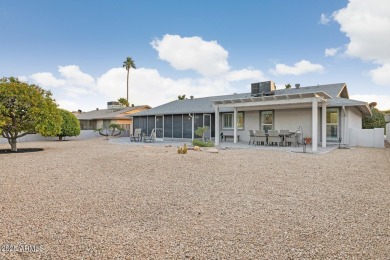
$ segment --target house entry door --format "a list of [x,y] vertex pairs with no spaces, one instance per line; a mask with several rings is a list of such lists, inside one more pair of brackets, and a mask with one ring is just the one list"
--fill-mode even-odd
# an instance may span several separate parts
[[164,136],[164,127],[163,129],[164,124],[164,120],[163,116],[156,116],[155,119],[156,136],[156,140],[162,141]]
[[204,126],[208,127],[208,129],[204,136],[205,136],[206,140],[211,140],[211,114],[203,114],[203,126],[206,127]]

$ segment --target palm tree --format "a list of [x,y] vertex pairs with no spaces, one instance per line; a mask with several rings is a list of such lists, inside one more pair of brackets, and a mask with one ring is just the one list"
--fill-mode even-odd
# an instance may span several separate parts
[[127,71],[127,97],[126,99],[128,102],[129,98],[129,72],[131,68],[137,69],[136,68],[136,66],[134,61],[131,57],[127,57],[125,61],[123,63],[123,69],[124,67]]

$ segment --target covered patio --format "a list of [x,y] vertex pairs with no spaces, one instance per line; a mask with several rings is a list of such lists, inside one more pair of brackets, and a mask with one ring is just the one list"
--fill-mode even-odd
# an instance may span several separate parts
[[[254,97],[218,100],[214,101],[213,104],[215,111],[215,133],[219,133],[221,128],[220,125],[220,110],[228,108],[233,110],[233,122],[237,122],[237,113],[243,111],[250,111],[273,110],[275,109],[282,110],[306,109],[311,108],[311,118],[306,118],[303,120],[311,120],[311,131],[312,143],[311,148],[312,152],[317,152],[319,139],[318,137],[319,129],[321,134],[321,145],[323,148],[327,147],[326,136],[326,114],[328,102],[326,101],[333,98],[323,91],[319,92],[295,94],[286,94]],[[237,125],[233,123],[233,143],[238,144],[237,131]],[[319,117],[318,108],[321,108],[321,123],[319,127]],[[219,145],[220,139],[215,137],[215,145]]]

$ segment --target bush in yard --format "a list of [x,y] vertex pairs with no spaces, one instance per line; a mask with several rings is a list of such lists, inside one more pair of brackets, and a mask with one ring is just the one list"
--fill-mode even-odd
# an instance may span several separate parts
[[214,143],[212,141],[208,141],[206,142],[200,140],[194,139],[192,142],[193,146],[206,147],[214,147]]
[[377,109],[375,108],[371,108],[372,116],[367,116],[363,117],[363,129],[384,128],[386,128],[386,123],[384,118],[384,114]]
[[62,141],[64,136],[78,136],[80,133],[80,123],[76,116],[72,113],[66,110],[62,109],[60,109],[60,113],[62,117],[63,121],[61,125],[61,133],[56,136],[58,136],[60,141]]

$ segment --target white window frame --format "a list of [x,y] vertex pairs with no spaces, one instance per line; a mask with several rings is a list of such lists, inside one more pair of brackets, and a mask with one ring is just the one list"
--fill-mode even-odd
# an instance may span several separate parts
[[[233,122],[234,114],[232,113],[223,113],[222,116],[222,129],[227,129],[231,130],[234,129],[233,126]],[[244,112],[237,112],[237,120],[236,125],[239,121],[239,117],[242,116],[243,120],[242,126],[237,126],[237,129],[241,130],[244,129]],[[231,123],[231,126],[227,126],[225,125],[227,116],[231,117],[230,121],[232,121],[228,123]]]
[[[338,139],[340,135],[340,109],[336,107],[329,107],[331,108],[327,108],[327,114],[328,116],[328,111],[333,110],[337,111],[337,123],[328,123],[327,117],[326,120],[326,139],[332,141],[338,140]],[[336,137],[332,137],[328,136],[328,126],[337,126],[337,130]]]
[[[265,111],[260,111],[260,129],[265,131],[264,126],[271,126],[270,130],[271,129],[274,129],[274,111],[272,110],[263,110]],[[264,118],[263,113],[267,113],[265,112],[271,112],[272,114],[272,124],[264,124],[263,122]]]

